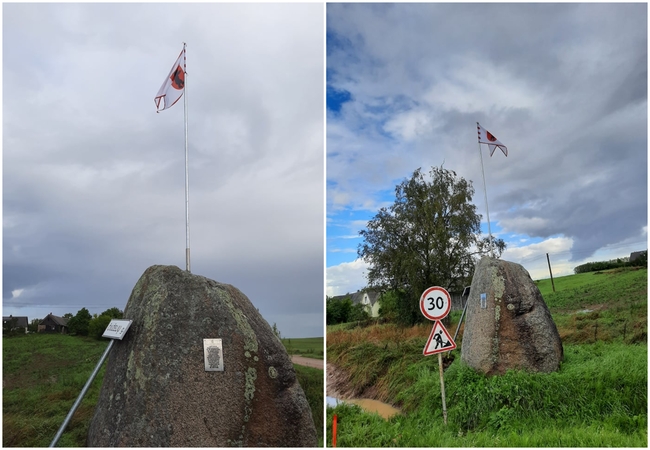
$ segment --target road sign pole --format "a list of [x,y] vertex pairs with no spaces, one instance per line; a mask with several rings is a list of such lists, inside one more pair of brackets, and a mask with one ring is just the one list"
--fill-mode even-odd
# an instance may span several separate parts
[[445,392],[442,353],[450,351],[456,348],[456,344],[447,331],[441,321],[445,317],[449,314],[451,307],[451,297],[444,287],[435,286],[429,288],[424,291],[420,298],[420,309],[423,315],[428,319],[434,321],[434,325],[431,333],[423,351],[424,357],[436,353],[438,357],[443,415],[445,427],[447,424],[447,413]]
[[438,357],[440,377],[441,390],[442,402],[443,412],[444,424],[447,425],[447,416],[446,401],[445,394],[444,375],[442,359],[442,354],[438,352]]

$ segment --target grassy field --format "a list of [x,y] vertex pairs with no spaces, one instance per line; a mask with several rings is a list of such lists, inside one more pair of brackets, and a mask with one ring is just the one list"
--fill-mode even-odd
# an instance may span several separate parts
[[[52,334],[31,334],[7,338],[3,338],[3,447],[48,447],[107,346],[107,342],[87,338]],[[94,412],[105,370],[104,364],[58,443],[58,447],[85,447],[87,431]],[[320,441],[323,442],[323,371],[294,365],[298,378],[310,405]]]
[[[349,384],[357,396],[371,396],[401,408],[404,413],[387,421],[349,405],[327,408],[327,446],[331,445],[331,426],[333,413],[338,415],[337,446],[364,447],[468,447],[472,446],[499,447],[602,447],[647,447],[647,269],[583,274],[555,279],[556,293],[552,291],[550,280],[543,280],[538,283],[563,339],[565,357],[560,370],[551,374],[532,374],[513,370],[504,376],[488,377],[478,374],[460,363],[460,350],[453,351],[446,360],[445,382],[449,425],[443,423],[437,357],[422,357],[422,350],[431,328],[430,324],[401,328],[388,324],[363,328],[328,327],[327,344],[328,360],[345,370],[349,376]],[[453,313],[449,330],[454,333],[460,313]]]
[[314,338],[283,338],[281,339],[287,351],[291,355],[299,355],[301,356],[319,359],[324,359],[324,337],[316,337]]
[[[52,334],[32,334],[3,339],[3,447],[48,447],[107,346],[107,342],[103,342],[92,339]],[[103,367],[83,400],[58,444],[62,447],[84,446],[88,428],[98,398],[104,371]]]

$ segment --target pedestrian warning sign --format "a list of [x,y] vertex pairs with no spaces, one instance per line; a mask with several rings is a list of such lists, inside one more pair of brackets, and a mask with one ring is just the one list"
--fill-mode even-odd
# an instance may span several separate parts
[[426,356],[456,349],[456,345],[452,338],[444,326],[441,321],[435,321],[433,328],[426,345],[423,351],[423,355]]

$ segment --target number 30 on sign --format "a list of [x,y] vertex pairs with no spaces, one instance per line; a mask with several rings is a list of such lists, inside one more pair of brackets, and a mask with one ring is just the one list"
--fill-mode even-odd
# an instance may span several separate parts
[[451,298],[448,292],[443,287],[434,286],[425,290],[421,296],[420,301],[420,309],[423,315],[428,319],[434,321],[440,320],[449,314],[451,307]]

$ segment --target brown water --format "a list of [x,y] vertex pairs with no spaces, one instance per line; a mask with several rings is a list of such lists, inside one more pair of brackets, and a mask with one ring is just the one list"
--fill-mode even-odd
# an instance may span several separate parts
[[377,400],[367,399],[351,399],[343,401],[355,404],[359,406],[366,411],[372,413],[378,413],[382,418],[388,419],[395,415],[400,414],[400,411],[392,406]]
[[345,385],[345,378],[340,370],[331,364],[327,364],[327,391],[326,402],[328,406],[334,407],[339,403],[344,402],[358,405],[364,410],[371,413],[377,413],[383,418],[387,419],[397,414],[401,414],[399,410],[390,405],[377,400],[362,398],[349,398],[351,393]]

